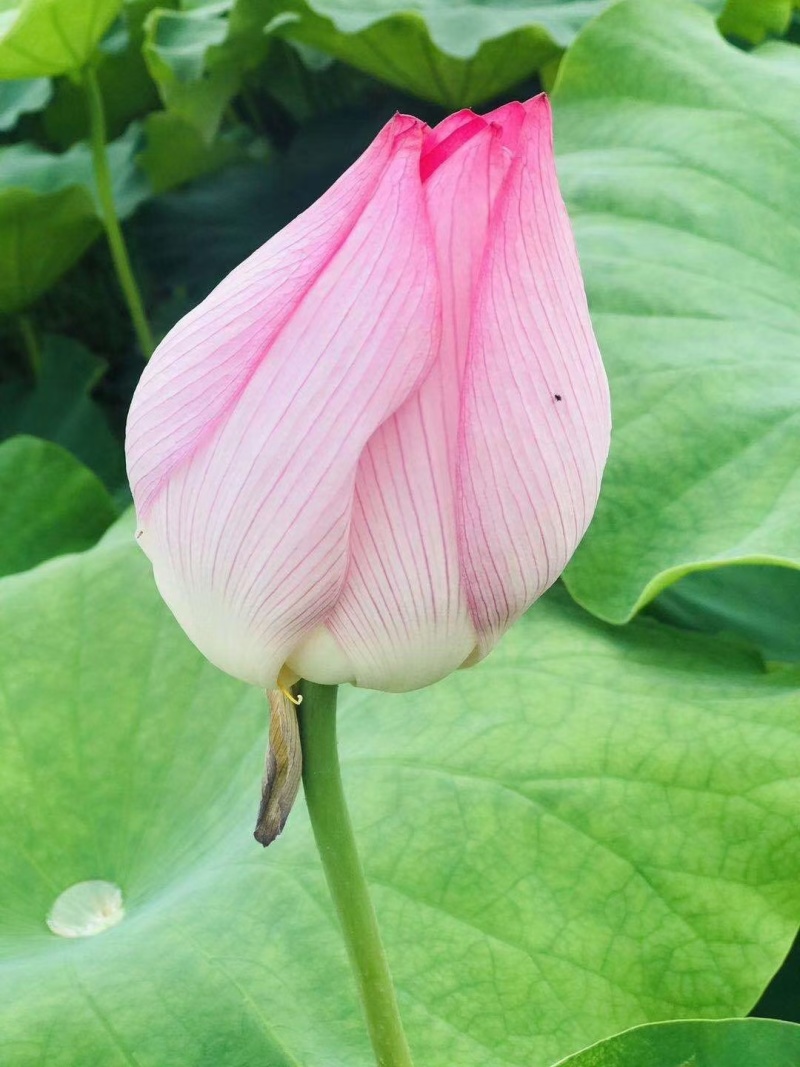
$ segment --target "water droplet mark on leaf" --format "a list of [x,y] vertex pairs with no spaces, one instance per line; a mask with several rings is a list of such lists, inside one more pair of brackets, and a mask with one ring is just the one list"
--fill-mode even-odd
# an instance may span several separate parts
[[125,914],[121,889],[113,883],[101,880],[91,880],[74,884],[62,892],[56,899],[46,920],[50,931],[61,937],[72,938],[93,936],[114,926],[122,920]]

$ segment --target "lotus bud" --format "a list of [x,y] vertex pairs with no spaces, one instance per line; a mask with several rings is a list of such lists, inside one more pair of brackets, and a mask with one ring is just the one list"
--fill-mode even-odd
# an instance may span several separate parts
[[143,375],[131,405],[127,435],[128,468],[137,514],[139,543],[151,560],[161,594],[192,641],[217,666],[248,683],[288,692],[298,678],[402,692],[427,685],[486,656],[504,632],[559,576],[586,530],[597,501],[611,431],[607,382],[590,322],[577,256],[555,171],[549,103],[541,96],[481,116],[462,110],[432,129],[413,117],[395,116],[356,163],[316,203],[239,266],[165,337]]

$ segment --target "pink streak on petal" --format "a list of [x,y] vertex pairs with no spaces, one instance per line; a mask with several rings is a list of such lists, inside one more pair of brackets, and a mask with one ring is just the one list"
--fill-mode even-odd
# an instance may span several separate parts
[[422,156],[420,166],[420,173],[423,182],[427,181],[439,167],[462,148],[471,139],[486,129],[486,123],[483,118],[473,114],[469,120],[460,124],[455,128],[443,139],[434,141],[433,135],[429,137]]
[[609,442],[610,418],[607,381],[592,330],[571,229],[558,187],[552,148],[550,108],[545,97],[539,97],[526,105],[527,117],[519,136],[519,153],[506,178],[496,206],[475,303],[464,392],[459,451],[459,527],[463,571],[471,613],[485,655],[507,627],[559,576],[581,538],[594,512]]
[[448,116],[434,127],[427,129],[423,144],[423,156],[431,151],[439,144],[460,128],[473,122],[478,116],[471,109],[463,109]]
[[[296,277],[288,316],[260,296],[273,280],[258,261],[239,280],[239,289],[225,282],[193,318],[191,336],[199,341],[210,336],[230,351],[247,353],[255,340],[259,349],[245,379],[236,385],[235,401],[215,411],[213,425],[191,457],[176,467],[145,513],[142,545],[151,557],[162,594],[191,638],[213,662],[241,679],[270,688],[292,648],[328,616],[341,590],[348,563],[348,538],[356,469],[366,442],[417,386],[434,356],[438,289],[419,176],[422,124],[394,124],[389,155],[377,180],[357,195],[358,212],[349,204],[345,235],[327,219],[314,225],[316,207],[307,212],[307,229],[295,240],[313,257],[313,233],[328,234],[324,265],[316,258],[313,272],[301,257],[292,258],[283,275]],[[262,330],[259,315],[270,318],[270,331]],[[198,372],[180,367],[185,380]]]
[[440,355],[445,392],[443,412],[451,469],[456,471],[458,428],[474,298],[489,229],[494,192],[501,185],[511,159],[502,149],[498,128],[486,126],[482,132],[446,161],[425,185],[425,194],[432,226],[443,296],[443,334]]
[[129,479],[140,520],[144,518],[174,471],[191,458],[232,409],[262,360],[268,356],[270,345],[307,291],[346,239],[372,195],[390,159],[395,139],[407,130],[421,127],[417,120],[397,115],[381,132],[367,151],[319,200],[226,277],[208,297],[173,328],[159,346],[141,378],[130,408],[126,438]]
[[359,465],[351,537],[351,557],[346,584],[327,625],[353,665],[358,684],[402,691],[432,683],[457,668],[477,645],[460,573],[455,506],[455,483],[460,384],[466,358],[470,307],[488,226],[493,170],[507,164],[499,155],[498,131],[483,125],[480,131],[443,160],[425,187],[442,288],[443,312],[439,357],[422,386],[372,437]]

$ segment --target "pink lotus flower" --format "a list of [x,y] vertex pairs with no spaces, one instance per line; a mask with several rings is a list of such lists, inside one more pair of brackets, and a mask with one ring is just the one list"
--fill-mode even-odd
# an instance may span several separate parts
[[362,156],[321,199],[244,262],[166,336],[141,379],[128,420],[127,455],[142,547],[152,561],[160,592],[191,639],[214,664],[246,681],[269,688],[301,678],[401,692],[423,686],[484,657],[505,631],[560,574],[581,539],[596,505],[611,430],[607,382],[590,323],[577,257],[555,172],[549,103],[541,96],[480,116],[464,110],[431,129],[413,117],[396,115]]

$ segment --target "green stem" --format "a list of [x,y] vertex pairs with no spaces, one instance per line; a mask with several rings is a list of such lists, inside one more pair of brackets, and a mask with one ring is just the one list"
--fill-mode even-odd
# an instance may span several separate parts
[[363,869],[359,858],[342,786],[336,742],[336,687],[302,682],[303,702],[298,711],[303,763],[303,784],[312,827],[331,894],[338,914],[365,1014],[369,1033],[379,1067],[413,1067],[397,1004],[395,993]]
[[41,371],[41,351],[33,324],[27,315],[21,314],[18,317],[18,324],[29,366],[34,378],[38,378]]
[[84,86],[89,104],[91,142],[95,180],[102,210],[103,221],[116,274],[126,302],[141,350],[147,359],[152,353],[155,347],[139,289],[133,271],[114,202],[112,179],[106,148],[106,127],[102,97],[94,67],[90,65],[84,69]]

